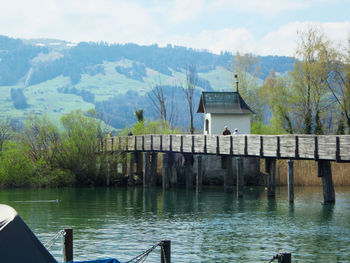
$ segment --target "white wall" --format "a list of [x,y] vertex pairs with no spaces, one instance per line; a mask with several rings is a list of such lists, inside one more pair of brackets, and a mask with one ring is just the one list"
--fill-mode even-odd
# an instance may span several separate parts
[[209,129],[208,134],[217,134],[221,135],[223,130],[226,125],[232,134],[234,129],[237,128],[239,134],[250,134],[251,120],[251,114],[215,114],[207,113],[206,115],[205,113],[204,126],[204,133],[206,133],[205,130],[205,120],[208,119],[209,121]]

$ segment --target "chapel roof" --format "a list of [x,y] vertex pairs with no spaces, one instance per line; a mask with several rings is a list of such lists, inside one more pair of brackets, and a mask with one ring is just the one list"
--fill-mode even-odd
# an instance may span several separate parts
[[245,102],[238,92],[202,92],[198,109],[196,113],[210,113],[231,114],[250,114],[254,112]]

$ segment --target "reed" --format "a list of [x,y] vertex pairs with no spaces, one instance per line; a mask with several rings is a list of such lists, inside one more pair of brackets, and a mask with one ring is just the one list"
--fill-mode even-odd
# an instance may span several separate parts
[[[317,162],[313,161],[305,160],[294,161],[294,185],[301,186],[321,186],[321,178],[317,177]],[[350,186],[350,163],[340,163],[332,162],[332,174],[333,182],[335,186]],[[288,160],[277,160],[276,167],[276,185],[281,186],[286,186],[287,184]],[[262,158],[261,165],[262,173],[265,166],[264,160]]]

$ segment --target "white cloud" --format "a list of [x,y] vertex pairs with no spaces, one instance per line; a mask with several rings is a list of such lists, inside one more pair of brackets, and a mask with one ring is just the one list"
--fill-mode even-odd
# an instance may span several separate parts
[[167,11],[169,14],[169,18],[170,22],[175,23],[183,22],[187,21],[192,20],[204,9],[205,4],[204,0],[174,0],[170,5],[168,10]]
[[243,13],[256,14],[267,16],[282,15],[283,13],[288,12],[306,9],[316,5],[338,2],[338,0],[247,0],[243,1],[239,0],[218,0],[214,1],[209,1],[209,8],[216,11],[224,9],[229,9],[236,13],[245,12]]
[[125,42],[154,43],[149,36],[162,34],[162,30],[152,17],[152,11],[136,3],[119,0],[88,0],[82,1],[60,0],[47,1],[43,0],[33,0],[29,1],[17,0],[12,0],[3,5],[0,11],[0,33],[14,37],[33,38],[43,37],[56,38],[73,41],[83,41],[81,40],[96,41]]
[[325,36],[334,41],[340,41],[344,42],[349,37],[350,29],[350,22],[336,23],[299,22],[292,22],[280,27],[277,31],[270,32],[268,33],[260,39],[256,39],[250,31],[245,28],[231,29],[227,28],[222,30],[212,31],[206,30],[194,36],[174,35],[168,39],[170,43],[180,45],[202,49],[207,49],[215,53],[220,53],[220,51],[230,51],[234,53],[238,52],[243,53],[252,53],[262,55],[279,55],[294,56],[298,40],[297,32],[305,29],[310,25],[314,25],[318,26],[324,30]]

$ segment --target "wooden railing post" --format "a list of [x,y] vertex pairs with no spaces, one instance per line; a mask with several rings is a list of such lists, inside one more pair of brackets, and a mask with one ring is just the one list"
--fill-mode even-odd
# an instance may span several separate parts
[[161,241],[161,263],[171,263],[171,241],[169,240],[163,240],[165,241]]
[[64,235],[63,254],[63,262],[72,262],[73,260],[73,229],[71,228],[66,228],[68,229],[64,229]]

